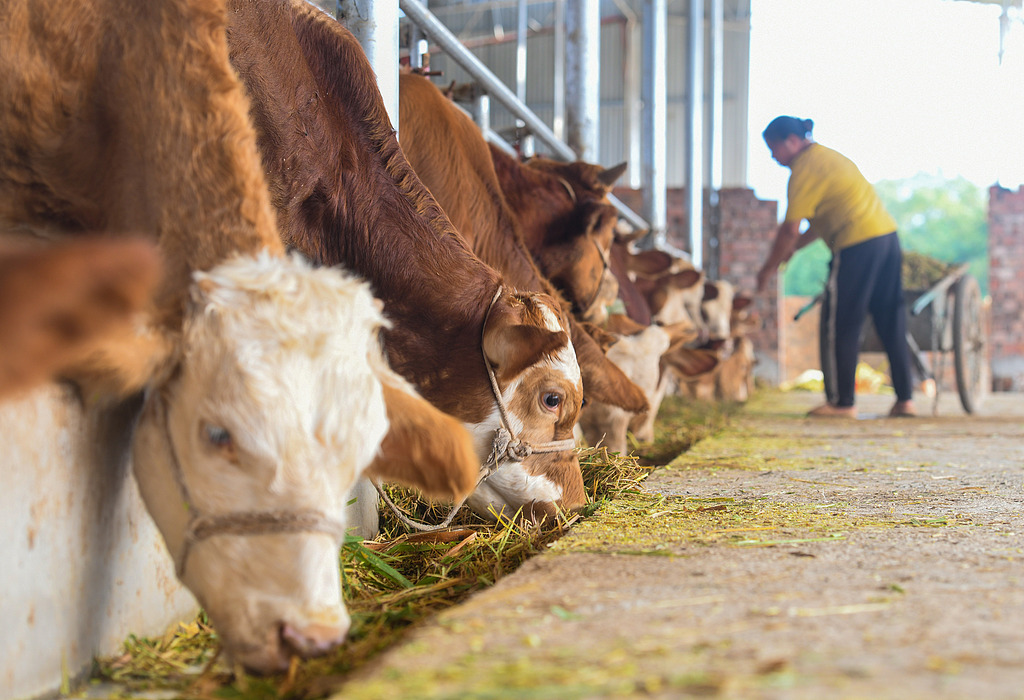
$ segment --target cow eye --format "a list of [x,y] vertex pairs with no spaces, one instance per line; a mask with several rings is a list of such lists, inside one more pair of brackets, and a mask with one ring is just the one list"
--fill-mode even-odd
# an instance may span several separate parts
[[543,399],[544,405],[551,410],[555,410],[559,408],[562,399],[559,394],[549,392],[549,393],[544,394]]
[[222,427],[210,424],[204,424],[203,429],[204,435],[208,443],[213,447],[222,450],[228,450],[233,449],[233,440],[229,431]]

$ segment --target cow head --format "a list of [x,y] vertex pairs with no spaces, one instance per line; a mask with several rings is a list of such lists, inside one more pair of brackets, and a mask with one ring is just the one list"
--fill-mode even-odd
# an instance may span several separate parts
[[[343,641],[350,623],[341,596],[338,562],[348,492],[358,476],[374,463],[385,476],[389,470],[389,450],[408,451],[411,430],[438,431],[451,452],[432,464],[454,463],[451,480],[435,480],[432,490],[467,492],[475,482],[477,461],[465,429],[447,419],[436,421],[437,411],[410,394],[383,362],[378,335],[384,320],[366,285],[333,269],[312,269],[298,258],[277,258],[264,253],[256,258],[236,258],[205,273],[195,273],[177,366],[147,397],[133,445],[134,471],[146,504],[162,534],[182,580],[208,612],[232,660],[258,672],[283,670],[293,654],[313,657]],[[389,434],[389,414],[403,413],[399,436]],[[403,472],[401,456],[392,462]]]
[[496,438],[504,428],[516,445],[530,445],[532,453],[510,451],[499,455],[491,472],[477,487],[467,502],[474,511],[486,517],[511,517],[521,510],[524,518],[537,521],[584,505],[586,500],[579,463],[572,440],[572,430],[579,416],[583,395],[581,373],[568,330],[568,321],[552,297],[542,294],[518,294],[500,293],[492,303],[483,333],[482,350],[494,377],[497,404],[485,421],[470,428],[476,439],[478,452],[489,456],[505,448]]
[[652,320],[663,325],[672,325],[683,322],[691,323],[700,331],[706,329],[701,306],[705,295],[704,274],[692,268],[674,272],[669,272],[654,278],[637,277],[636,286],[646,298],[652,314]]
[[609,257],[619,213],[605,198],[616,181],[626,171],[626,162],[608,169],[581,161],[564,163],[542,158],[534,158],[525,163],[530,169],[546,175],[551,196],[558,195],[546,230],[543,246],[531,248],[542,272],[565,296],[573,305],[575,316],[584,321],[600,324],[607,319],[607,308],[618,296],[618,283],[610,270]]
[[708,339],[712,341],[727,340],[732,337],[731,328],[731,319],[733,312],[733,302],[735,294],[735,290],[732,284],[724,280],[705,281],[703,296],[700,306],[702,317],[708,333]]

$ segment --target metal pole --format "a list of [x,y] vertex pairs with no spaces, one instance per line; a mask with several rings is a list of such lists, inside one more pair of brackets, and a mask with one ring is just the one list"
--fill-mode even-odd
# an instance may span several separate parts
[[699,270],[703,265],[703,165],[704,158],[703,139],[703,105],[704,29],[704,0],[690,0],[687,30],[688,39],[687,54],[687,111],[686,122],[687,162],[687,222],[691,261]]
[[629,164],[629,186],[634,189],[642,188],[642,167],[641,163],[642,143],[642,112],[643,108],[642,89],[642,65],[643,33],[642,22],[635,16],[627,20],[626,29],[626,59],[624,88],[626,125],[628,137],[627,159]]
[[717,279],[720,275],[720,236],[721,212],[719,194],[722,187],[724,150],[723,145],[724,41],[724,0],[710,0],[709,8],[710,16],[710,54],[711,58],[710,115],[711,128],[710,159],[709,215],[710,227],[708,244],[709,252],[706,268],[710,278]]
[[423,38],[422,34],[416,24],[409,22],[408,27],[409,35],[408,39],[409,47],[409,64],[411,68],[423,68],[423,55],[426,51],[427,42]]
[[491,122],[490,97],[486,94],[480,94],[475,97],[473,104],[473,117],[475,122],[482,132],[486,134],[491,130]]
[[392,124],[397,130],[399,123],[398,60],[399,52],[399,9],[397,0],[337,0],[336,18],[351,31],[362,46],[375,72],[379,88]]
[[666,63],[667,47],[666,37],[667,17],[667,0],[644,0],[642,21],[643,39],[643,75],[641,92],[643,103],[641,131],[641,152],[643,183],[643,216],[649,221],[650,231],[642,247],[661,247],[665,244],[667,213],[666,191],[667,187],[667,115],[667,67]]
[[[526,105],[527,99],[526,91],[527,77],[527,59],[528,7],[527,0],[517,0],[516,68],[516,94],[518,99]],[[520,143],[523,155],[528,157],[534,155],[533,138],[527,134],[522,137]],[[522,128],[526,125],[521,120],[517,120],[517,127]]]
[[599,162],[600,54],[600,0],[567,0],[567,37],[568,47],[566,66],[567,140],[579,159],[595,162]]
[[562,142],[565,138],[565,73],[566,51],[566,35],[565,0],[555,0],[554,13],[554,41],[553,114],[552,126],[554,135]]

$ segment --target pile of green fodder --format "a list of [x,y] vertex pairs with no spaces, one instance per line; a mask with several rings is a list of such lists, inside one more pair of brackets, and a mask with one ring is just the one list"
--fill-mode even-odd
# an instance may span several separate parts
[[[381,509],[381,534],[371,542],[348,537],[340,554],[344,596],[353,623],[346,643],[323,658],[293,662],[288,673],[269,677],[248,676],[241,668],[231,668],[219,656],[217,635],[203,613],[191,623],[180,623],[161,638],[128,637],[121,655],[97,660],[92,682],[113,684],[109,694],[160,691],[182,698],[319,698],[336,689],[347,675],[402,638],[412,626],[459,602],[476,591],[489,586],[562,535],[578,518],[590,515],[612,498],[639,491],[643,480],[657,464],[663,464],[721,425],[730,409],[714,404],[697,405],[670,397],[656,425],[657,440],[650,448],[669,457],[659,462],[646,457],[643,465],[636,457],[610,453],[603,447],[578,450],[589,504],[581,512],[539,525],[504,519],[492,523],[462,508],[449,527],[439,532],[411,533],[385,505]],[[426,502],[415,490],[385,486],[390,499],[410,517],[425,523],[441,523],[452,506]]]
[[903,251],[902,278],[904,289],[925,290],[933,286],[953,271],[957,266],[953,264],[946,263],[921,253],[910,251]]

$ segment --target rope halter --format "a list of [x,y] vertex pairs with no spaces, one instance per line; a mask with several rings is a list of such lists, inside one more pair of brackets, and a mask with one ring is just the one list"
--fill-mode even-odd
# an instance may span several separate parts
[[175,569],[180,580],[184,577],[186,567],[193,545],[216,535],[244,536],[278,534],[319,533],[330,535],[339,546],[345,535],[345,524],[314,509],[281,509],[254,511],[237,511],[220,514],[206,514],[196,507],[192,499],[176,452],[171,434],[165,395],[161,392],[157,406],[163,414],[164,427],[170,452],[173,476],[189,516],[180,553],[175,558]]

